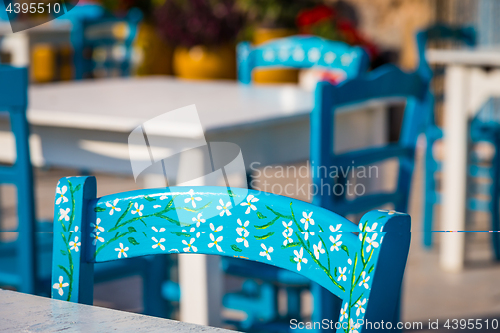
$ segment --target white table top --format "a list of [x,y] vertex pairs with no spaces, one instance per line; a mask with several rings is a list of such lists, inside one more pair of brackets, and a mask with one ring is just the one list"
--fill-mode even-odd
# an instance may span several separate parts
[[500,48],[471,48],[467,49],[457,49],[453,50],[443,49],[430,49],[426,51],[426,57],[429,62],[435,64],[453,64],[471,66],[487,66],[500,67]]
[[189,332],[230,333],[235,331],[192,324],[109,309],[73,303],[19,293],[11,291],[0,290],[0,332],[55,332],[59,331],[70,332],[109,332],[113,331],[128,332],[174,332],[185,333]]
[[[145,121],[165,113],[188,105],[195,104],[205,131],[242,128],[261,123],[267,123],[278,120],[282,123],[286,119],[294,119],[308,116],[313,107],[313,94],[294,86],[245,86],[232,81],[184,81],[173,78],[160,77],[107,79],[57,83],[34,86],[30,87],[28,119],[32,125],[128,132]],[[196,124],[190,124],[190,119],[178,119],[178,123],[157,124],[158,134],[171,133],[186,137],[198,137],[203,136]]]

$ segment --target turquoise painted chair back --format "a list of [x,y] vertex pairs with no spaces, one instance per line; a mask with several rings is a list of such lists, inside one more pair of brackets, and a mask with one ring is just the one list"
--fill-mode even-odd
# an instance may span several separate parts
[[[380,206],[390,204],[394,205],[396,210],[405,212],[407,208],[411,180],[414,164],[414,153],[418,135],[424,128],[425,120],[428,116],[430,96],[428,86],[428,81],[416,73],[406,73],[392,65],[384,65],[362,77],[344,82],[337,86],[321,81],[317,86],[315,94],[315,107],[311,115],[311,164],[317,168],[334,166],[340,170],[345,170],[362,166],[369,166],[390,159],[399,159],[398,183],[394,191],[373,193],[357,197],[352,200],[346,198],[345,194],[335,195],[339,190],[319,191],[313,198],[313,203],[317,205],[337,212],[342,215],[362,213]],[[385,100],[399,97],[407,100],[399,138],[397,142],[375,147],[339,154],[334,153],[334,135],[335,113],[339,107],[358,104],[370,101]],[[337,184],[329,177],[330,173],[320,172],[314,172],[312,176],[313,183],[320,189],[324,189],[326,185],[330,185],[330,190]],[[341,185],[345,187],[345,179],[337,179]]]
[[345,78],[348,79],[355,77],[367,70],[369,65],[369,59],[365,50],[360,47],[355,46],[351,46],[342,42],[327,40],[316,36],[299,35],[273,40],[258,46],[253,46],[248,42],[242,42],[237,45],[237,56],[238,78],[239,82],[246,84],[251,83],[253,70],[257,68],[299,68],[322,67],[330,69],[336,69],[345,73]]
[[363,331],[358,325],[361,319],[368,321],[393,321],[410,242],[410,219],[408,215],[383,211],[371,211],[363,217],[359,226],[328,210],[294,199],[246,189],[234,189],[230,191],[224,187],[176,187],[125,192],[96,198],[96,182],[94,177],[72,177],[61,179],[57,188],[68,187],[67,199],[55,203],[52,297],[73,302],[92,304],[93,277],[92,272],[94,263],[128,259],[139,256],[168,253],[197,253],[242,258],[272,265],[299,273],[321,285],[343,301],[338,321],[345,326],[335,330],[342,333],[351,328]]
[[[0,284],[15,286],[19,292],[35,293],[35,274],[36,270],[35,249],[35,227],[33,181],[33,173],[30,159],[29,140],[29,128],[26,115],[28,100],[27,92],[28,88],[28,76],[27,69],[1,65],[0,70],[0,118],[8,115],[12,132],[15,139],[16,160],[12,166],[4,165],[0,166],[0,184],[10,184],[15,186],[17,198],[18,237],[15,243],[15,264],[18,268],[11,272],[4,271],[13,267],[0,267]],[[8,244],[0,243],[0,262],[4,255],[11,257],[7,250],[10,246],[4,247]]]

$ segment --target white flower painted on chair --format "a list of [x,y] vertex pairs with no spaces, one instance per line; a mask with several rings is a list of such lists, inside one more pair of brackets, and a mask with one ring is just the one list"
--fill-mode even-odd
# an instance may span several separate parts
[[287,246],[285,245],[289,244],[293,243],[293,239],[290,237],[292,233],[288,233],[285,229],[282,233],[282,234],[285,238],[284,243],[283,241],[283,246]]
[[349,323],[349,328],[350,326],[349,333],[359,333],[358,329],[360,326],[360,324],[359,323],[355,323],[352,318],[350,318]]
[[102,227],[98,225],[101,223],[101,219],[97,217],[95,225],[94,223],[92,223],[90,224],[93,229],[95,229],[92,231],[97,232],[103,232],[106,230]]
[[339,277],[338,275],[337,281],[346,281],[347,279],[346,274],[345,276],[347,269],[347,267],[341,268],[342,267],[338,267]]
[[261,245],[261,248],[265,251],[261,251],[259,254],[259,255],[267,258],[267,260],[271,260],[270,252],[271,254],[274,250],[273,247],[271,247],[267,248],[263,242]]
[[308,60],[311,62],[316,62],[320,59],[321,55],[320,51],[316,48],[312,48],[308,53]]
[[240,237],[235,240],[239,243],[243,242],[243,243],[245,247],[249,247],[249,244],[247,238],[250,233],[246,228],[249,224],[249,220],[244,223],[243,224],[239,218],[237,221],[237,223],[241,226],[237,228],[236,227],[236,231]]
[[96,232],[91,234],[91,238],[93,239],[93,245],[96,245],[98,241],[100,242],[104,242],[104,238],[99,236],[100,232]]
[[335,238],[332,234],[329,238],[332,243],[332,246],[330,247],[330,251],[337,250],[335,251],[339,251],[339,247],[342,245],[342,241],[340,241],[340,240],[342,236],[341,234],[337,234],[337,235]]
[[230,205],[231,207],[231,202],[227,202],[225,205],[222,199],[219,200],[220,206],[215,207],[222,212],[219,213],[219,214],[222,218],[225,212],[228,217],[229,215],[230,217],[231,213],[229,210]]
[[370,251],[373,245],[373,248],[378,248],[379,244],[379,243],[375,241],[378,235],[377,233],[374,233],[371,238],[368,236],[366,237],[366,241],[368,244],[368,246],[366,248],[366,252],[370,252]]
[[313,213],[314,212],[310,212],[308,215],[306,212],[303,212],[303,218],[301,218],[300,222],[304,224],[305,231],[306,230],[307,230],[309,226],[309,224],[314,225],[314,221],[311,217]]
[[341,62],[343,66],[349,66],[351,63],[353,59],[351,55],[347,54],[343,54],[341,57]]
[[278,57],[279,57],[281,61],[286,61],[289,57],[290,56],[289,52],[287,48],[281,48],[278,52]]
[[59,205],[61,202],[64,203],[68,202],[68,198],[64,195],[67,191],[67,186],[63,186],[62,188],[57,187],[56,190],[56,197],[57,197],[56,201],[56,205]]
[[134,209],[130,212],[133,214],[138,214],[141,218],[143,215],[142,210],[144,209],[144,205],[142,203],[139,207],[139,204],[136,202],[134,205]]
[[123,254],[124,258],[127,258],[127,253],[125,252],[129,250],[129,247],[126,247],[124,248],[122,243],[119,243],[119,248],[115,248],[115,251],[118,251],[118,258],[122,258],[121,257]]
[[370,276],[366,276],[366,272],[364,271],[363,270],[362,275],[361,274],[362,279],[359,284],[359,286],[363,286],[362,285],[367,289],[369,289],[369,286],[367,282],[370,280]]
[[244,206],[248,206],[247,210],[246,210],[245,214],[249,214],[251,210],[257,210],[257,207],[251,203],[258,202],[259,200],[259,199],[255,197],[253,196],[255,195],[248,195],[246,199],[247,201],[248,202],[243,202],[239,205]]
[[300,62],[304,60],[305,54],[304,50],[301,48],[297,47],[293,52],[292,57],[294,61]]
[[183,248],[183,251],[186,252],[192,252],[190,251],[192,248],[193,252],[197,252],[197,247],[192,244],[195,242],[195,238],[191,238],[189,244],[186,240],[182,240],[182,243],[188,247]]
[[313,236],[316,234],[313,232],[306,231],[301,233],[304,235],[304,240],[306,240],[307,241],[309,237],[309,235]]
[[158,232],[163,232],[167,229],[163,228],[160,228],[159,230],[155,227],[153,225],[152,229],[153,231]]
[[266,50],[263,55],[263,59],[266,61],[274,61],[275,57],[275,55],[273,51],[271,50]]
[[75,236],[74,240],[69,242],[70,250],[75,250],[73,251],[78,252],[79,250],[80,245],[81,247],[81,242],[79,242],[79,237],[77,236]]
[[397,211],[393,210],[378,210],[379,212],[386,213],[389,215],[400,214]]
[[60,216],[59,217],[59,221],[63,220],[63,219],[67,222],[68,222],[70,218],[68,214],[70,213],[70,208],[62,209],[61,207],[59,211]]
[[315,258],[319,260],[319,258],[320,254],[324,254],[325,253],[325,249],[322,248],[323,244],[321,241],[317,244],[319,245],[313,244],[313,246],[314,254]]
[[336,57],[335,52],[334,54],[331,50],[324,55],[324,59],[325,63],[330,65],[331,64],[333,63]]
[[106,206],[109,208],[111,208],[109,214],[109,215],[113,215],[114,213],[114,211],[120,212],[121,210],[122,209],[115,206],[119,203],[119,199],[115,199],[112,204],[108,202],[106,202]]
[[62,296],[63,296],[64,292],[63,288],[69,286],[69,283],[65,282],[63,282],[63,276],[60,276],[59,279],[59,283],[55,283],[52,288],[58,290],[59,295]]
[[210,223],[210,225],[209,225],[211,230],[213,231],[211,232],[219,232],[223,230],[223,226],[221,224],[219,227],[215,228],[213,224],[214,223]]
[[184,203],[192,202],[191,203],[193,208],[196,208],[196,201],[200,201],[203,199],[200,197],[195,197],[194,194],[194,190],[192,189],[187,193],[191,196],[188,198],[184,199]]
[[359,316],[361,312],[363,315],[365,312],[365,310],[363,306],[366,304],[366,298],[364,298],[363,301],[359,300],[356,302],[355,307],[357,308],[356,312],[356,316]]
[[294,260],[297,264],[297,270],[300,271],[301,269],[301,264],[307,264],[308,260],[307,258],[303,258],[303,247],[301,247],[300,251],[294,250],[294,254],[295,256]]
[[379,223],[375,223],[370,227],[366,226],[365,231],[368,232],[372,232],[376,231],[378,224]]
[[285,235],[291,236],[293,232],[293,228],[291,228],[293,221],[291,221],[288,223],[287,223],[284,221],[282,221],[282,224],[285,228],[283,235],[287,234]]
[[223,239],[223,236],[220,236],[217,238],[216,239],[212,233],[210,235],[210,240],[213,242],[208,244],[208,247],[211,248],[215,245],[217,249],[219,252],[223,252],[221,246],[220,248],[219,241],[220,243]]
[[330,231],[332,232],[336,232],[340,229],[342,225],[341,224],[337,224],[334,228],[331,224],[329,227]]
[[348,305],[348,303],[345,303],[345,306],[341,308],[341,316],[339,320],[339,321],[343,321],[344,317],[345,317],[346,320],[348,317],[347,309]]
[[161,238],[158,241],[156,237],[152,237],[152,241],[153,240],[155,244],[152,245],[152,248],[155,249],[158,247],[160,247],[160,248],[163,252],[165,249],[164,245],[161,243],[165,242],[165,238]]
[[206,221],[207,220],[200,218],[202,217],[202,213],[198,213],[197,217],[193,217],[192,220],[194,222],[196,222],[196,227],[200,227],[201,222],[202,223],[205,223]]

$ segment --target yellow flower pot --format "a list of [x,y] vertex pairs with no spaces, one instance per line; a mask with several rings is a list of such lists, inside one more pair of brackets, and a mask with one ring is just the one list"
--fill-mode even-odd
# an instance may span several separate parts
[[196,46],[189,48],[179,46],[174,50],[173,61],[174,72],[178,77],[186,79],[235,79],[236,75],[236,58],[234,45],[225,45],[223,46]]
[[[253,82],[258,83],[298,83],[298,70],[292,69],[256,69],[253,73]],[[264,43],[270,40],[290,36],[295,34],[295,31],[290,29],[277,29],[257,28],[254,34],[254,44],[257,45]]]

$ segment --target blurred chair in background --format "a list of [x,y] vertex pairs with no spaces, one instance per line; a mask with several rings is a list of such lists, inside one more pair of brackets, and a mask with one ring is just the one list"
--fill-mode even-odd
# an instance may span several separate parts
[[[7,115],[11,130],[15,139],[16,159],[12,166],[4,165],[0,166],[0,184],[10,184],[15,186],[17,197],[17,213],[18,221],[17,228],[13,230],[7,230],[0,224],[1,237],[0,242],[0,286],[10,286],[21,292],[44,295],[50,295],[50,285],[52,250],[52,223],[35,222],[35,209],[33,175],[29,149],[29,127],[26,117],[26,112],[28,101],[28,76],[26,68],[18,68],[2,65],[0,69],[0,117]],[[152,257],[136,258],[125,266],[120,263],[110,263],[96,266],[95,282],[101,282],[133,275],[139,275],[143,277],[144,309],[145,314],[165,317],[169,315],[167,305],[158,292],[167,270],[164,257]],[[57,191],[56,202],[68,202],[68,197],[75,188],[60,186]],[[97,221],[95,230],[99,230]],[[17,238],[9,237],[17,234]]]
[[138,26],[142,18],[142,13],[137,8],[132,8],[124,18],[115,17],[105,12],[101,5],[91,4],[86,4],[77,6],[58,20],[70,20],[73,26],[70,37],[73,50],[75,78],[78,79],[96,77],[127,76],[131,74],[133,51],[133,43],[137,34]]
[[[301,318],[301,293],[310,288],[310,281],[297,274],[274,267],[253,262],[239,260],[231,258],[223,258],[222,263],[225,273],[231,275],[245,278],[241,291],[226,294],[223,300],[224,307],[234,310],[246,312],[247,318],[241,321],[231,320],[227,321],[239,329],[251,330],[258,326],[261,331],[266,327],[272,331],[286,329],[286,325],[281,326],[275,323],[278,320],[287,320],[293,318]],[[326,76],[324,78],[336,83],[357,77],[367,71],[369,64],[369,59],[367,54],[362,48],[313,36],[293,36],[270,41],[255,47],[251,46],[249,42],[242,42],[237,46],[238,79],[241,83],[250,84],[252,80],[252,72],[258,68],[309,68],[316,67],[335,72],[335,78]],[[287,304],[285,316],[278,314],[278,294],[280,289],[285,289],[287,296]],[[248,175],[249,180],[253,179]]]
[[[441,199],[438,189],[438,175],[442,168],[441,158],[444,152],[440,151],[443,129],[438,125],[443,122],[441,109],[444,95],[441,87],[444,74],[444,69],[441,65],[433,70],[426,60],[425,51],[429,42],[450,42],[470,46],[476,46],[476,36],[475,29],[471,27],[452,27],[444,25],[436,25],[417,33],[417,44],[420,57],[418,71],[422,76],[432,80],[434,84],[433,105],[434,112],[429,117],[425,132],[427,141],[425,160],[424,215],[424,233],[423,242],[426,247],[432,247],[434,224],[434,211],[435,205],[440,203]],[[469,172],[471,186],[468,192],[468,209],[472,211],[481,211],[490,213],[491,219],[491,231],[499,230],[500,219],[499,214],[499,190],[498,178],[499,158],[497,152],[500,140],[500,106],[497,100],[490,100],[481,109],[471,123],[470,132],[472,144],[474,149],[469,156],[470,167]],[[491,237],[495,259],[500,260],[500,234],[493,232]],[[490,154],[481,151],[484,147],[483,143],[493,145],[495,152]]]
[[[319,83],[316,89],[315,106],[311,116],[311,165],[315,166],[312,176],[312,180],[319,193],[313,196],[313,204],[338,212],[343,216],[363,213],[372,209],[389,205],[393,206],[396,211],[407,212],[411,181],[415,162],[415,151],[418,136],[423,129],[430,110],[431,97],[428,80],[416,73],[406,74],[393,65],[384,65],[369,73],[364,77],[347,81],[337,86],[324,82]],[[338,154],[334,152],[335,122],[335,114],[338,107],[369,102],[388,100],[393,98],[404,98],[406,102],[399,140],[394,143]],[[347,195],[349,177],[344,177],[341,171],[335,179],[330,178],[330,171],[322,172],[320,168],[325,166],[327,171],[333,166],[342,170],[354,170],[357,178],[359,168],[372,166],[391,159],[399,162],[395,188],[391,190],[378,190],[360,195]],[[314,309],[324,309],[324,313],[316,313],[316,320],[327,318],[335,304],[323,288],[313,284]],[[370,177],[370,173],[365,170],[365,177]],[[359,226],[363,225],[363,218]],[[340,193],[337,188],[343,189]]]
[[361,73],[365,73],[369,66],[369,59],[366,52],[363,48],[349,45],[342,42],[331,41],[315,36],[308,36],[300,35],[273,40],[255,47],[248,42],[238,43],[237,50],[238,81],[245,84],[250,84],[252,81],[252,73],[255,69],[262,68],[309,68],[314,67],[323,68],[332,71],[334,69],[337,75],[333,80],[337,82],[356,77]]
[[[367,213],[362,219],[361,228],[335,213],[308,203],[273,194],[236,189],[229,193],[226,187],[176,187],[119,193],[96,198],[96,181],[94,177],[72,177],[61,179],[59,186],[79,188],[70,194],[75,207],[67,203],[56,202],[55,211],[73,208],[70,219],[73,223],[69,226],[61,222],[58,213],[54,217],[54,254],[52,280],[53,285],[52,298],[92,305],[92,272],[95,263],[119,260],[125,263],[134,257],[151,254],[192,253],[241,257],[248,260],[276,266],[289,271],[296,272],[322,286],[337,298],[339,306],[336,312],[328,315],[343,324],[336,332],[354,331],[363,332],[365,328],[356,321],[362,319],[373,322],[391,322],[396,326],[395,315],[399,291],[403,276],[410,243],[410,217],[405,214],[375,211]],[[256,212],[242,205],[235,205],[231,210],[231,217],[225,216],[216,208],[218,200],[243,200],[256,197]],[[232,227],[235,219],[249,222],[245,226],[255,234],[268,234],[266,238],[249,237],[239,245],[229,245],[241,236],[237,228]],[[194,226],[187,237],[179,214],[187,208],[186,214],[203,216],[206,221]],[[127,213],[132,205],[141,207],[142,219],[138,220],[132,213],[124,218],[108,214],[110,204]],[[293,231],[294,242],[284,246],[282,232],[287,230],[274,217],[282,217],[292,221],[290,227]],[[314,213],[315,223],[306,228],[298,221],[301,212]],[[92,242],[90,236],[96,219],[100,219],[102,241]],[[343,249],[329,251],[325,242],[329,238],[343,239]],[[186,207],[186,196],[197,197],[203,206],[192,213],[192,206]],[[81,240],[81,251],[76,251],[71,247],[77,237]],[[371,243],[379,234],[383,240],[377,248]],[[267,326],[254,328],[260,332],[268,331],[272,327]],[[304,230],[317,232],[306,239]],[[316,251],[316,244],[322,244],[326,251]],[[267,228],[254,228],[264,222]],[[293,325],[287,322],[288,330],[293,331]],[[263,221],[259,214],[267,217]]]

